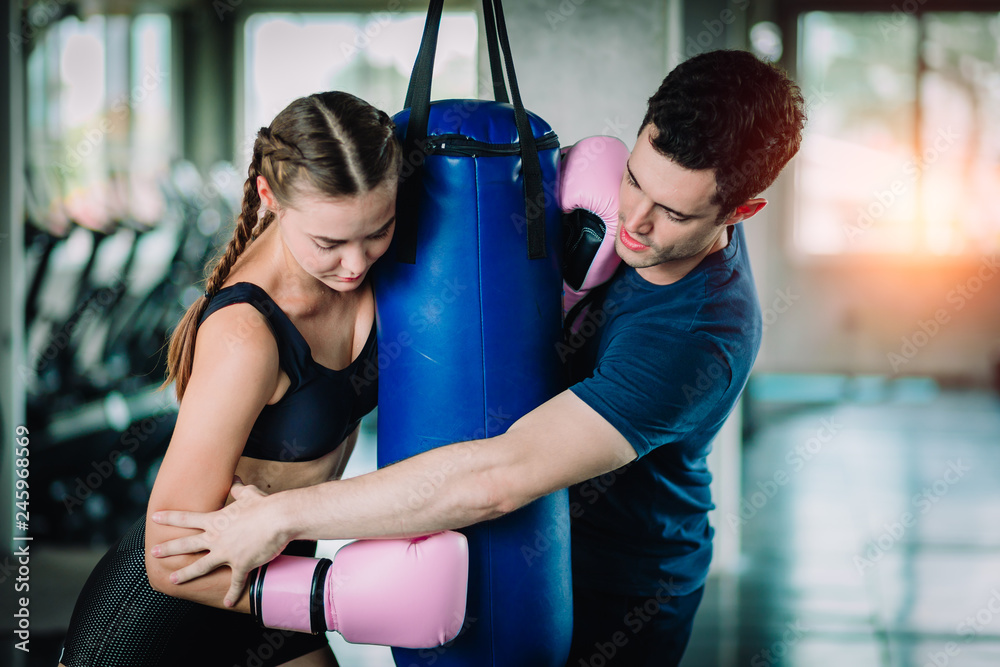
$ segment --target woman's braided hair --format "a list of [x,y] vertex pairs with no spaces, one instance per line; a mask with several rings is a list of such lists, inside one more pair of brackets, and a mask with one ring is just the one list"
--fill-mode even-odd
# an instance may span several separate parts
[[261,205],[256,177],[264,176],[280,207],[289,205],[305,191],[333,198],[364,194],[398,175],[401,162],[401,149],[394,133],[394,124],[386,113],[347,93],[331,91],[297,99],[280,112],[268,127],[261,127],[255,139],[252,157],[243,191],[242,209],[236,220],[234,233],[225,249],[215,261],[206,281],[205,294],[191,305],[171,335],[169,346],[167,376],[164,387],[174,381],[178,400],[182,397],[192,371],[197,328],[212,296],[219,291],[240,255],[274,220],[275,212],[268,210],[258,217]]

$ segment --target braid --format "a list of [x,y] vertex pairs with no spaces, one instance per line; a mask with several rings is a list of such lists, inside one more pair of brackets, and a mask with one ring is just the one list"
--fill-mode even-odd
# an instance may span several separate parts
[[[244,185],[244,192],[242,210],[237,219],[233,236],[228,243],[225,252],[219,257],[213,270],[206,282],[206,294],[211,295],[216,294],[229,275],[231,269],[248,244],[258,237],[262,230],[255,230],[256,227],[263,226],[257,224],[258,213],[261,201],[257,187],[257,176],[260,175],[258,165],[260,161],[259,153],[255,145],[255,154],[248,171],[248,177]],[[273,218],[273,212],[268,211],[267,216]]]
[[260,216],[261,200],[257,185],[258,177],[264,177],[279,207],[289,206],[303,193],[315,193],[332,198],[361,195],[400,173],[401,152],[392,121],[386,113],[347,93],[332,91],[295,100],[276,116],[269,126],[260,128],[254,142],[252,157],[243,191],[243,200],[232,237],[211,268],[205,283],[205,294],[190,306],[170,338],[167,377],[163,386],[175,382],[178,399],[182,397],[192,371],[196,332],[211,299],[221,288],[245,249],[258,238],[276,218],[276,212],[269,210]]
[[306,159],[299,147],[286,141],[277,133],[268,128],[261,127],[258,138],[262,160],[268,159],[273,163],[280,163],[284,162],[300,164]]
[[264,136],[266,128],[262,128],[254,145],[254,153],[248,171],[248,177],[245,183],[242,209],[236,221],[234,233],[224,252],[217,260],[206,282],[205,294],[192,305],[171,335],[168,356],[168,373],[161,389],[175,381],[177,400],[182,398],[192,370],[197,329],[211,299],[219,290],[228,277],[233,266],[248,245],[259,236],[274,218],[274,211],[267,211],[258,225],[258,213],[261,201],[257,186],[257,178],[261,173],[263,146],[268,143],[268,138]]

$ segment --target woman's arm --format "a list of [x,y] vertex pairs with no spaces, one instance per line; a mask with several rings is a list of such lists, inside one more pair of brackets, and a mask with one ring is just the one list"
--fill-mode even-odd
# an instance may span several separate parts
[[[199,511],[217,510],[225,505],[236,467],[252,426],[263,407],[275,394],[280,373],[277,345],[264,317],[250,304],[234,304],[220,310],[202,324],[198,331],[191,377],[180,404],[176,425],[153,488],[147,510],[146,537],[146,565],[151,587],[163,593],[223,609],[223,598],[229,587],[229,571],[224,569],[198,580],[177,585],[169,581],[172,573],[196,560],[195,556],[151,557],[148,548],[165,540],[198,532],[156,524],[148,518],[158,509],[179,507]],[[249,605],[245,594],[234,608],[248,613]]]

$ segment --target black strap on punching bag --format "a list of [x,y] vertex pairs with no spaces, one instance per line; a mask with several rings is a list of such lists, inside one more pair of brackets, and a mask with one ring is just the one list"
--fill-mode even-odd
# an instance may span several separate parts
[[[404,104],[410,111],[404,142],[404,165],[400,187],[399,207],[407,223],[397,227],[397,262],[416,263],[417,215],[421,189],[421,168],[428,151],[427,138],[433,65],[444,0],[431,0],[417,57],[412,71]],[[541,168],[534,136],[519,94],[506,27],[500,0],[482,0],[495,100],[499,102],[509,103],[500,57],[501,47],[515,113],[523,167],[529,259],[545,258],[544,196]]]

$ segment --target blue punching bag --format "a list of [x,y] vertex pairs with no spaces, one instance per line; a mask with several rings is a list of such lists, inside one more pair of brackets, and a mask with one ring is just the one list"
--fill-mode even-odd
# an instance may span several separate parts
[[[443,0],[432,0],[404,111],[394,118],[405,151],[394,242],[374,269],[379,357],[378,466],[383,466],[442,445],[503,434],[513,422],[563,389],[556,347],[561,332],[560,215],[555,191],[559,156],[558,138],[544,121],[523,109],[517,89],[499,0],[483,0],[497,101],[451,100],[430,103],[430,73]],[[470,562],[468,604],[461,634],[448,645],[434,649],[392,649],[397,666],[563,667],[573,634],[568,497],[564,489],[540,499],[504,517],[462,529],[469,542]],[[498,26],[514,103],[507,103],[497,44]],[[418,508],[424,497],[412,497],[409,502]],[[433,480],[427,480],[427,494],[434,493]]]

